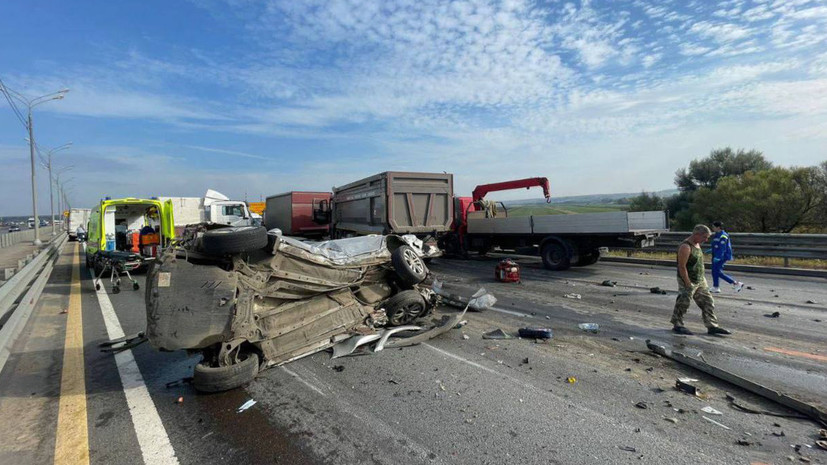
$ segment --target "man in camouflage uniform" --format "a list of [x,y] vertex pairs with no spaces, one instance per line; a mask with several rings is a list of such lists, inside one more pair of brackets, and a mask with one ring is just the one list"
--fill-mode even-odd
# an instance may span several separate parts
[[677,275],[679,293],[675,303],[673,314],[671,321],[673,327],[672,331],[678,334],[689,335],[694,334],[685,327],[683,320],[692,299],[701,308],[703,321],[708,330],[708,333],[714,335],[731,334],[731,332],[719,326],[714,310],[714,301],[705,279],[704,272],[703,252],[700,245],[709,239],[711,231],[706,225],[695,225],[692,235],[682,242],[678,249],[677,268]]

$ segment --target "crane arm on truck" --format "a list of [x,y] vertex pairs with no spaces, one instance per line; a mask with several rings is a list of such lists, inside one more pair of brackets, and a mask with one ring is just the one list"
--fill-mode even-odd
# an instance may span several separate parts
[[547,202],[551,202],[550,193],[550,188],[548,179],[544,177],[536,177],[510,181],[481,185],[477,186],[472,193],[473,202],[477,202],[481,200],[490,192],[509,190],[538,186],[542,187]]

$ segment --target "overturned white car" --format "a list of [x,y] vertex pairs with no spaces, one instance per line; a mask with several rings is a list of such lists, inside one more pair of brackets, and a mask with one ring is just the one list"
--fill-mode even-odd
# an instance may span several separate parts
[[[147,322],[146,337],[156,349],[200,351],[205,357],[195,368],[193,383],[198,390],[210,392],[230,389],[251,381],[262,367],[279,365],[330,347],[353,336],[379,334],[383,327],[403,326],[429,314],[439,299],[426,283],[429,272],[410,238],[397,236],[368,236],[313,243],[308,243],[273,234],[254,226],[212,228],[206,225],[187,228],[182,241],[165,251],[148,272],[146,290]],[[413,344],[451,328],[454,318],[445,317],[442,323],[418,332],[411,329],[401,335]]]

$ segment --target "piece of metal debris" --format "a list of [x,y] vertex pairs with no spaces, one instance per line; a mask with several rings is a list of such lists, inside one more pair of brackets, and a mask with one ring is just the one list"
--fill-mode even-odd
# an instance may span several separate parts
[[618,446],[619,449],[625,451],[632,452],[636,452],[636,448],[628,446]]
[[659,287],[653,287],[651,288],[650,289],[650,293],[657,294],[666,295],[667,293],[667,291],[662,289]]
[[736,442],[736,444],[744,446],[750,446],[754,444],[754,442],[744,439],[738,439]]
[[617,281],[605,280],[601,283],[601,286],[610,287],[616,287],[617,283]]
[[482,336],[483,339],[510,339],[514,337],[501,330],[503,329],[498,328],[498,329],[485,333]]
[[776,311],[771,314],[764,314],[765,317],[772,318],[779,318],[781,314],[779,311]]
[[706,406],[701,409],[704,413],[708,413],[714,415],[723,415],[723,413],[717,410],[710,406]]
[[740,387],[744,389],[785,406],[807,416],[822,425],[827,425],[827,413],[816,406],[808,404],[799,400],[742,377],[686,355],[682,353],[673,351],[662,344],[657,344],[647,340],[647,345],[649,349],[658,354],[711,375]]
[[698,381],[698,380],[690,378],[678,378],[676,381],[675,386],[677,389],[688,394],[696,396],[700,394],[700,390],[692,383]]
[[566,298],[578,300],[582,299],[582,297],[580,294],[572,293],[571,293],[564,294],[565,299]]
[[598,333],[600,328],[599,329],[599,324],[595,323],[581,323],[577,325],[581,330],[590,332],[594,333]]
[[648,405],[646,402],[642,401],[635,403],[635,406],[640,409],[648,409]]
[[704,416],[702,416],[702,418],[709,422],[721,427],[727,430],[730,430],[731,428],[716,421],[708,417]]
[[243,404],[237,409],[237,413],[241,413],[245,411],[257,403],[257,401],[250,399]]

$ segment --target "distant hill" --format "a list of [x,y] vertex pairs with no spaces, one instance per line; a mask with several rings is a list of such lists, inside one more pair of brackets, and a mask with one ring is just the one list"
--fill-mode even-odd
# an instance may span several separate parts
[[[615,204],[621,200],[637,196],[641,192],[629,193],[597,194],[576,196],[558,197],[552,197],[550,204],[600,205]],[[507,206],[546,204],[546,200],[542,198],[531,198],[533,199],[510,200],[502,201]],[[678,189],[670,189],[654,192],[661,197],[668,197],[678,193]]]

